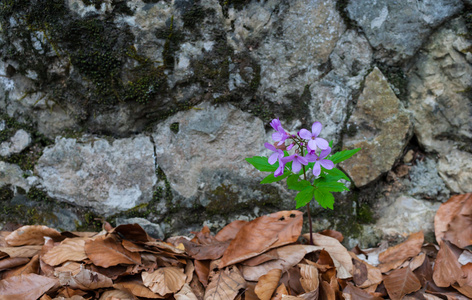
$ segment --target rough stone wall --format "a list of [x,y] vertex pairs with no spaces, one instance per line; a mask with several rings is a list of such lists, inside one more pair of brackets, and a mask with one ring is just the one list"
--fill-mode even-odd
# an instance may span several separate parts
[[451,0],[411,1],[293,0],[14,0],[0,2],[0,199],[1,205],[0,224],[19,223],[42,223],[66,230],[89,229],[105,219],[112,223],[140,222],[160,237],[189,232],[206,224],[216,229],[235,219],[247,219],[277,210],[294,208],[293,194],[281,182],[262,186],[258,182],[265,176],[244,161],[245,157],[268,154],[263,144],[271,139],[270,119],[278,116],[290,131],[311,127],[314,120],[324,123],[323,137],[334,142],[335,150],[362,146],[363,151],[342,166],[352,179],[351,192],[338,193],[333,212],[314,206],[315,229],[338,229],[348,236],[346,244],[367,246],[383,238],[393,238],[422,229],[431,232],[433,215],[439,204],[452,194],[472,191],[472,9],[470,1]]

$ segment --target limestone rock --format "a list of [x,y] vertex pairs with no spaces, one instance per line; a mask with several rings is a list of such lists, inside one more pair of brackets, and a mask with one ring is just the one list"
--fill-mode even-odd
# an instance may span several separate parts
[[391,205],[383,209],[381,215],[375,226],[386,236],[397,236],[416,232],[423,230],[425,234],[430,234],[434,232],[434,217],[438,208],[442,204],[439,202],[431,202],[424,200],[419,200],[412,197],[401,195]]
[[29,134],[29,133],[22,129],[19,129],[10,139],[9,141],[6,141],[0,144],[0,156],[4,156],[7,157],[11,155],[16,153],[20,153],[22,151],[31,144],[32,140],[30,135]]
[[409,138],[410,126],[409,115],[390,87],[386,79],[377,67],[376,68],[366,77],[364,89],[358,100],[358,102],[347,124],[347,133],[343,138],[344,148],[352,149],[361,147],[363,149],[353,157],[348,160],[341,163],[341,166],[353,180],[356,186],[363,186],[376,179],[383,173],[391,169],[395,161],[401,154]]
[[409,108],[413,115],[414,124],[414,131],[420,144],[429,152],[435,152],[440,154],[439,169],[440,175],[452,191],[457,193],[472,192],[472,111],[470,107],[470,97],[469,92],[472,87],[472,66],[467,59],[472,43],[464,38],[466,27],[462,18],[457,18],[431,36],[431,40],[423,49],[409,75],[408,90],[408,96]]
[[24,176],[29,173],[24,172],[20,167],[14,164],[7,163],[3,161],[0,161],[0,188],[6,185],[10,185],[20,187],[27,191],[33,186],[38,183],[37,182],[38,177],[34,176]]
[[464,4],[459,0],[435,0],[415,1],[403,0],[399,1],[379,0],[375,1],[367,0],[357,0],[355,1],[349,1],[347,8],[350,18],[356,21],[359,26],[363,29],[370,43],[375,49],[380,51],[379,55],[388,62],[392,63],[401,61],[412,57],[426,40],[434,28],[438,27],[441,23],[462,10]]
[[426,158],[425,160],[416,162],[416,165],[411,167],[409,174],[409,178],[403,180],[403,184],[409,187],[408,190],[409,195],[416,198],[426,198],[432,200],[437,200],[443,202],[447,201],[450,196],[450,192],[445,183],[438,173],[438,168],[436,162],[430,158]]
[[35,171],[41,179],[41,183],[51,197],[78,205],[92,207],[96,212],[107,215],[126,210],[151,199],[153,187],[157,180],[155,173],[155,162],[153,156],[153,145],[149,137],[140,135],[133,138],[119,139],[111,143],[104,139],[96,139],[86,142],[80,142],[75,139],[57,138],[54,146],[45,149],[36,166]]

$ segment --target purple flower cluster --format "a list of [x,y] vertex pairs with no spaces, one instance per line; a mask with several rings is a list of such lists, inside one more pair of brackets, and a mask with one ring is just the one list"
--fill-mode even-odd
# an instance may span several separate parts
[[[278,160],[279,166],[274,173],[275,177],[281,176],[284,172],[285,166],[288,162],[292,162],[292,172],[297,173],[301,170],[303,164],[305,166],[314,161],[313,172],[313,176],[319,176],[321,173],[321,166],[327,169],[332,169],[335,163],[325,158],[332,152],[328,142],[325,139],[318,137],[322,129],[322,124],[318,121],[313,123],[311,132],[306,129],[302,129],[295,135],[290,134],[285,131],[282,126],[279,119],[273,119],[270,124],[277,131],[272,134],[272,138],[275,142],[273,145],[269,143],[265,143],[264,146],[268,149],[274,152],[267,161],[271,164],[275,164]],[[284,150],[290,151],[295,146],[297,146],[295,153],[284,157]],[[286,147],[285,143],[287,140],[291,140],[290,144]],[[302,153],[306,153],[305,157]]]

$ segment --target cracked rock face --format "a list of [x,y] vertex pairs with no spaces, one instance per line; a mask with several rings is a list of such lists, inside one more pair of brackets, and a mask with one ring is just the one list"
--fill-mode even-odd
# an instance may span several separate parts
[[41,185],[45,188],[50,196],[60,200],[79,205],[92,207],[95,211],[107,215],[126,210],[151,199],[153,187],[157,180],[155,173],[155,166],[153,145],[149,137],[142,135],[136,137],[117,140],[111,143],[104,139],[96,139],[86,142],[79,142],[75,139],[58,138],[54,146],[45,149],[35,168],[36,172],[40,178]]

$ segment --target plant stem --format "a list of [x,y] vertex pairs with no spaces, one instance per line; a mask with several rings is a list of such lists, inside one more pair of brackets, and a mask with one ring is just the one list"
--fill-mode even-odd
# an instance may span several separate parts
[[314,245],[313,241],[312,230],[312,225],[310,211],[310,204],[309,202],[306,206],[308,218],[309,225],[310,239],[310,245]]

